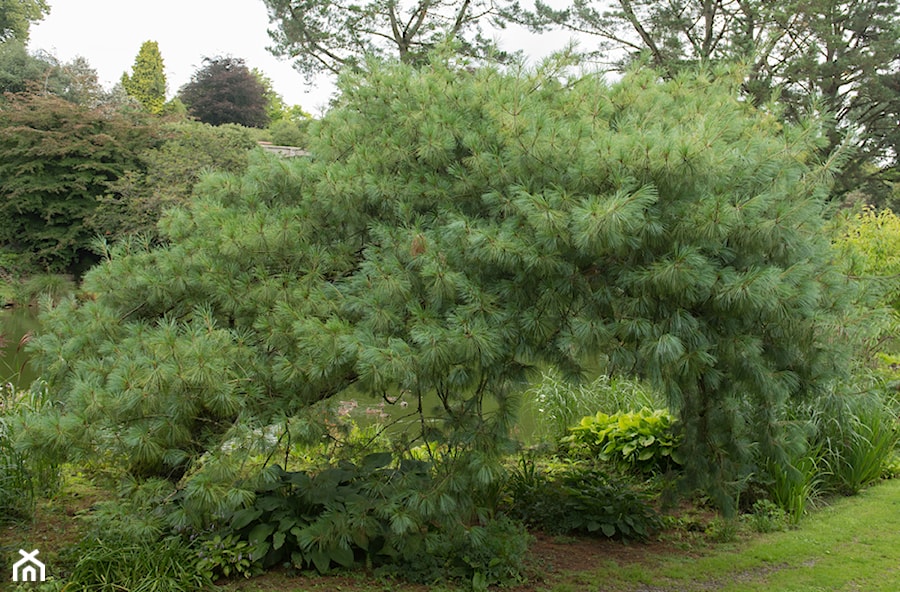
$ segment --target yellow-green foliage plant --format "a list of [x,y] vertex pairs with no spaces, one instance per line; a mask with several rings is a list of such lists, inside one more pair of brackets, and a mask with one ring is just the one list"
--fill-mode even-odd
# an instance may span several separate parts
[[900,309],[900,218],[890,209],[880,210],[867,206],[861,210],[839,221],[837,233],[834,243],[848,276],[859,281],[859,304],[867,310],[871,349],[880,353],[896,351],[896,344],[891,344],[890,340],[897,332]]
[[619,412],[612,414],[599,412],[595,415],[582,418],[578,425],[570,428],[571,435],[564,440],[574,445],[576,452],[579,448],[584,449],[601,460],[625,468],[645,473],[664,471],[679,465],[677,454],[678,439],[675,433],[674,418],[668,411],[644,408],[634,412]]
[[871,280],[877,287],[882,300],[896,310],[900,310],[900,241],[900,217],[889,209],[878,210],[866,205],[862,210],[846,219],[842,225],[840,234],[835,242],[847,264],[849,272],[867,280]]
[[900,295],[900,218],[890,209],[878,210],[870,206],[866,206],[845,220],[836,243],[845,258],[852,273],[877,279],[889,280],[883,284],[886,299],[893,305],[898,305],[897,299]]

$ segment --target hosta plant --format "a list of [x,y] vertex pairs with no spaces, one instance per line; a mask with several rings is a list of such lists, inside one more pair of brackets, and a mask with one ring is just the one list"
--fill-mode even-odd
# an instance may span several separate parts
[[589,464],[573,464],[557,470],[546,470],[531,459],[522,459],[517,470],[513,471],[508,486],[510,514],[533,527],[552,534],[567,534],[574,533],[623,539],[645,539],[653,532],[661,528],[662,522],[646,495],[635,489],[625,478],[611,476]]
[[673,428],[675,419],[668,411],[644,408],[636,412],[618,412],[610,415],[602,412],[582,418],[579,424],[569,429],[571,433],[564,441],[571,444],[575,452],[587,453],[607,462],[643,473],[649,473],[669,470],[680,463],[677,456],[678,439]]
[[224,517],[219,530],[204,542],[203,567],[224,575],[249,574],[265,568],[288,563],[299,569],[314,569],[324,574],[334,568],[350,568],[364,563],[384,573],[422,582],[453,579],[472,581],[474,586],[521,580],[523,555],[529,538],[520,524],[482,509],[476,518],[466,519],[467,513],[445,489],[463,485],[449,482],[463,477],[464,470],[445,479],[432,471],[429,462],[407,459],[396,462],[390,452],[368,454],[358,464],[345,461],[318,471],[286,471],[277,465],[266,469],[267,482],[257,490],[253,503]]

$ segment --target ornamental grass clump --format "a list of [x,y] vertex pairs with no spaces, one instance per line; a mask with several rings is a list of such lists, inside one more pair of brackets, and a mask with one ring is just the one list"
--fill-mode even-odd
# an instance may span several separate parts
[[819,461],[822,467],[824,485],[837,492],[852,495],[882,478],[885,468],[894,456],[900,436],[900,426],[895,412],[877,393],[860,396],[833,396],[817,409],[812,419],[816,429],[814,441],[821,451]]
[[0,523],[6,522],[27,521],[33,518],[38,496],[54,493],[60,484],[59,466],[53,461],[38,455],[29,456],[16,445],[16,431],[21,429],[22,416],[44,410],[48,404],[49,396],[46,384],[37,380],[30,389],[17,389],[10,383],[0,386]]
[[0,523],[23,521],[29,520],[33,517],[35,506],[35,494],[32,479],[24,458],[13,446],[9,426],[0,414]]
[[523,396],[522,417],[527,421],[532,420],[535,438],[554,442],[568,434],[568,429],[582,417],[600,410],[611,413],[619,411],[633,411],[646,407],[663,407],[666,402],[660,394],[641,382],[627,377],[602,375],[589,382],[574,383],[563,379],[558,371],[550,370],[543,373],[540,381],[529,388]]

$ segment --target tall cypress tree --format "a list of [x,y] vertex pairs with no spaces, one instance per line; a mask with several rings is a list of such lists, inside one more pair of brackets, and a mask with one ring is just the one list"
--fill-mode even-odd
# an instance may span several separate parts
[[156,41],[146,41],[142,45],[133,65],[131,74],[123,73],[121,83],[127,94],[135,99],[149,112],[153,114],[158,114],[162,112],[166,99],[167,86],[162,56]]
[[424,415],[416,425],[434,429],[424,399],[436,398],[451,440],[477,451],[508,429],[513,395],[534,369],[550,363],[576,379],[599,360],[611,372],[645,376],[666,393],[683,426],[688,483],[708,488],[727,506],[755,461],[754,451],[779,459],[782,411],[790,399],[813,396],[846,369],[846,357],[830,326],[843,307],[823,229],[822,204],[830,165],[812,161],[823,136],[815,125],[783,127],[773,115],[738,99],[740,73],[684,73],[664,82],[655,71],[636,71],[610,86],[594,75],[563,81],[554,63],[534,73],[505,74],[491,67],[471,72],[437,62],[425,70],[399,64],[374,67],[368,74],[344,77],[342,99],[312,131],[310,160],[261,160],[243,176],[208,177],[187,209],[172,212],[159,226],[167,244],[154,250],[126,243],[84,280],[90,301],[65,303],[45,316],[46,335],[33,340],[52,391],[67,399],[51,415],[22,428],[33,447],[109,450],[139,472],[180,475],[201,455],[221,449],[239,426],[283,425],[315,403],[354,389],[394,400],[399,393]]

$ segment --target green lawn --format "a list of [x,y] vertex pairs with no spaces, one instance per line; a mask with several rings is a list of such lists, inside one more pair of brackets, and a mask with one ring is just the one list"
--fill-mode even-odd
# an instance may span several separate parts
[[713,547],[698,556],[653,556],[637,564],[622,564],[615,562],[597,570],[573,575],[568,581],[548,588],[553,592],[584,591],[640,591],[644,592],[707,591],[742,592],[746,591],[787,592],[854,591],[872,592],[900,590],[900,480],[894,480],[872,488],[855,497],[838,499],[830,506],[819,510],[804,520],[798,529],[754,537],[748,541]]

